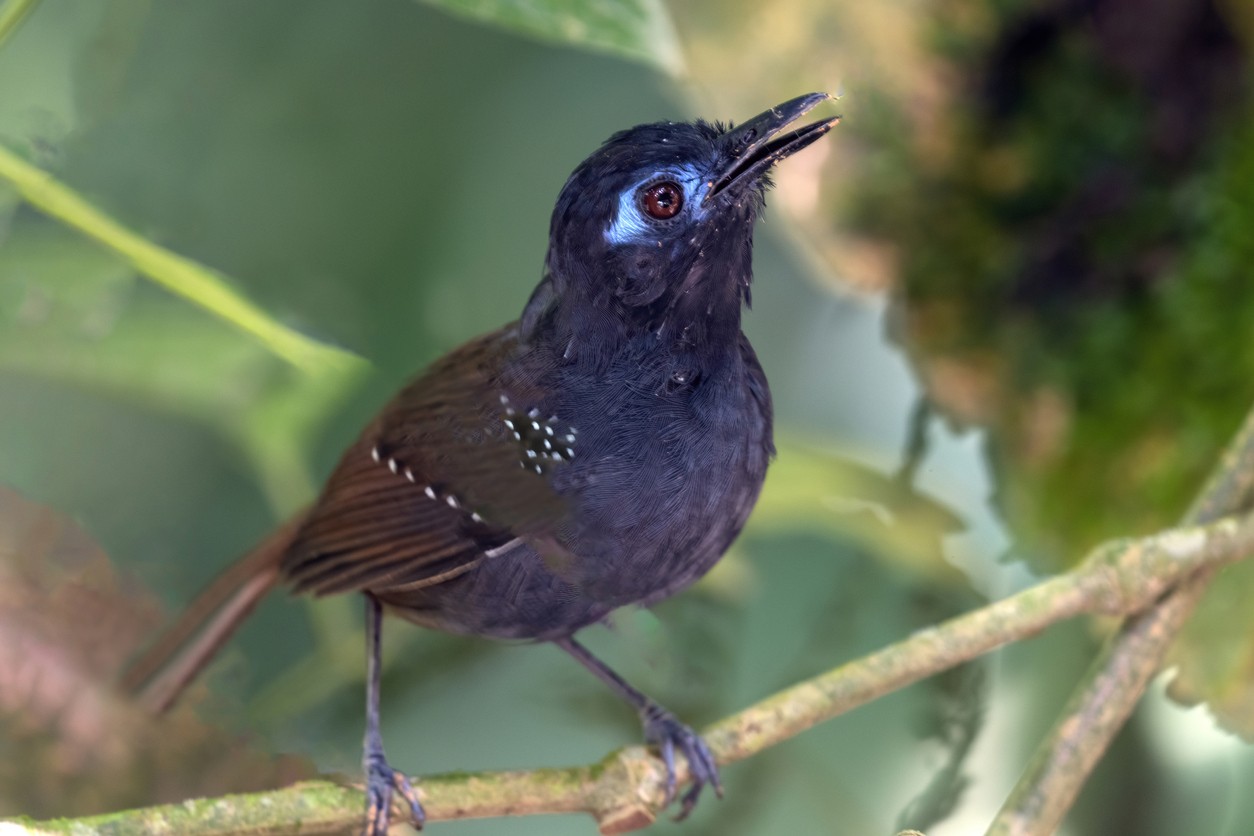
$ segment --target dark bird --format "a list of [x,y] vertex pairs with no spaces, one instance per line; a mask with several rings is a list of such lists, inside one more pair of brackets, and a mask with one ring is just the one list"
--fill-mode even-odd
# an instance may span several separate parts
[[416,826],[425,815],[407,779],[388,764],[379,733],[380,633],[384,609],[416,624],[454,633],[553,642],[581,663],[640,712],[646,741],[658,747],[667,769],[666,803],[676,795],[675,750],[686,757],[693,785],[683,795],[680,818],[690,812],[706,784],[721,794],[717,765],[703,740],[674,715],[631,686],[574,639],[573,633],[626,605],[650,605],[688,586],[709,570],[738,535],[757,499],[773,449],[771,400],[765,375],[741,329],[742,308],[750,302],[753,231],[774,164],[826,135],[837,118],[787,128],[829,96],[818,92],[792,99],[734,128],[703,122],[646,124],[615,134],[575,170],[560,193],[552,219],[544,276],[517,321],[454,350],[402,390],[344,454],[318,501],[219,577],[163,639],[132,667],[125,681],[154,709],[166,707],[263,594],[280,580],[313,595],[360,592],[367,602],[367,725],[363,757],[368,799],[366,833],[385,833],[394,792],[406,798]]

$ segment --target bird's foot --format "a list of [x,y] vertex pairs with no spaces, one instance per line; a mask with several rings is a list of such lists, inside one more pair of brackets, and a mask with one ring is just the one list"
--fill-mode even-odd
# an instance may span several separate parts
[[666,792],[663,807],[669,806],[676,797],[677,783],[674,754],[677,747],[682,752],[688,763],[692,785],[682,797],[681,809],[675,817],[676,822],[685,819],[693,809],[704,787],[709,785],[721,799],[723,794],[718,769],[712,754],[704,740],[689,727],[680,722],[674,715],[657,705],[650,703],[643,712],[644,733],[647,742],[658,747],[666,768]]
[[415,791],[405,775],[391,767],[383,752],[369,753],[365,759],[367,807],[363,836],[386,836],[391,818],[393,794],[398,792],[408,803],[410,810],[410,819],[415,828],[422,829],[425,818],[425,813]]

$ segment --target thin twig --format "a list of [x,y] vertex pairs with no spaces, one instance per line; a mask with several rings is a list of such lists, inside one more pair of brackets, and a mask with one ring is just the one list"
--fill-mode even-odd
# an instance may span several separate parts
[[[1116,541],[1099,547],[1077,569],[983,608],[919,632],[904,641],[786,689],[707,729],[705,737],[720,764],[750,757],[813,726],[923,678],[965,662],[1005,644],[1034,635],[1055,622],[1082,614],[1120,615],[1144,610],[1167,590],[1198,573],[1234,560],[1254,549],[1254,514],[1221,519],[1205,526],[1177,529],[1140,539]],[[595,817],[603,833],[622,833],[649,825],[657,815],[664,774],[660,761],[639,746],[613,753],[597,765],[567,769],[432,776],[415,782],[430,819],[584,812]],[[30,824],[39,830],[62,833],[182,833],[191,836],[238,834],[341,833],[360,827],[364,799],[360,791],[317,782],[278,791],[112,814],[102,817]]]
[[[1219,568],[1210,566],[1177,588],[1145,613],[1133,617],[1110,639],[1071,698],[1048,736],[1042,741],[1024,773],[988,831],[989,836],[1031,836],[1054,833],[1096,765],[1130,715],[1152,678],[1160,669],[1175,636],[1184,625]],[[1254,498],[1254,412],[1252,410],[1184,519],[1187,524],[1200,524],[1248,508]]]

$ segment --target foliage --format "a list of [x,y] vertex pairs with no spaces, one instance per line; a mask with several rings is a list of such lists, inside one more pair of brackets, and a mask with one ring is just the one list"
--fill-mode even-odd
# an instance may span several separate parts
[[548,0],[541,2],[526,0],[423,0],[448,11],[547,41],[563,43],[643,61],[673,74],[682,74],[684,63],[678,40],[667,11],[661,0]]

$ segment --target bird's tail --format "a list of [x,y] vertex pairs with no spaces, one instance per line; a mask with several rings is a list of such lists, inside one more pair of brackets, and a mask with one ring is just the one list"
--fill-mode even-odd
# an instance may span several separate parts
[[303,512],[294,516],[224,571],[191,603],[174,624],[140,655],[124,673],[120,682],[121,688],[154,714],[168,709],[235,631],[263,597],[279,581],[280,561],[308,512]]

